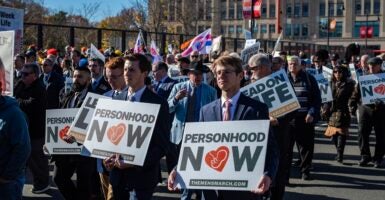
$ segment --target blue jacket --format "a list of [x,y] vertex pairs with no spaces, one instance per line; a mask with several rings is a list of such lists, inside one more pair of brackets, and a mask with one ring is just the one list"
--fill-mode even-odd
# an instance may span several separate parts
[[21,176],[24,176],[25,172],[26,163],[31,151],[30,141],[27,124],[24,113],[20,109],[16,100],[10,97],[4,96],[0,96],[0,178],[8,180],[15,180]]
[[[172,123],[171,130],[170,141],[175,144],[179,144],[182,140],[184,127],[185,123],[188,106],[188,98],[186,97],[178,101],[175,100],[175,97],[179,90],[185,89],[187,88],[190,92],[192,87],[190,81],[187,81],[176,84],[173,88],[168,99],[168,104],[170,109],[170,113],[175,111],[175,115]],[[217,94],[216,90],[212,87],[206,84],[202,83],[201,85],[200,104],[200,108],[207,104],[217,99]]]

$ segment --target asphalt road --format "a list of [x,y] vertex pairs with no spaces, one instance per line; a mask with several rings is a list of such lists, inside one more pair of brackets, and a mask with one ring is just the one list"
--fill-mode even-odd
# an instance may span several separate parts
[[[301,180],[301,175],[298,168],[292,168],[290,184],[286,189],[285,199],[290,200],[304,199],[319,200],[323,199],[340,200],[346,199],[353,200],[360,200],[364,199],[375,200],[385,200],[385,169],[377,169],[372,167],[373,165],[366,167],[359,167],[357,164],[360,159],[357,141],[357,127],[354,123],[350,130],[351,133],[348,138],[345,150],[344,163],[340,164],[334,160],[336,153],[335,147],[329,139],[322,136],[325,129],[325,124],[319,124],[316,128],[316,135],[314,156],[312,173],[314,180],[308,181]],[[36,195],[29,192],[32,188],[30,175],[28,175],[27,182],[23,190],[23,200],[34,199],[38,200],[53,199],[61,200],[62,198],[56,186],[52,183],[52,188],[47,193]],[[160,200],[172,200],[179,199],[179,194],[168,192],[164,185],[158,185],[153,199]],[[371,152],[374,153],[374,134],[371,135]],[[163,177],[167,177],[167,173],[162,173]]]

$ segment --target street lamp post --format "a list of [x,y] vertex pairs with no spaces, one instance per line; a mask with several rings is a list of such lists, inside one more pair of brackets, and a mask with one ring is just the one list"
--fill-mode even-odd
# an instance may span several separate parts
[[255,0],[252,0],[251,3],[252,4],[251,7],[251,19],[250,30],[251,36],[253,39],[254,25],[255,27],[254,14],[254,6]]

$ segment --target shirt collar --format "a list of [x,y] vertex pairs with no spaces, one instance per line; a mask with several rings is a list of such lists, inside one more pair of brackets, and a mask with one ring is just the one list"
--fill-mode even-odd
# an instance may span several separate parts
[[[229,99],[229,100],[231,104],[232,105],[236,105],[238,100],[239,100],[240,94],[241,94],[239,90],[234,96]],[[227,100],[226,98],[222,96],[221,99],[221,103],[222,107],[226,106],[224,105],[226,100]]]
[[[127,95],[127,97],[133,96],[135,99],[135,101],[140,101],[142,95],[146,87],[147,86],[143,86],[142,88],[132,93],[130,92],[132,91],[128,90]],[[129,99],[128,97],[127,99]]]
[[104,76],[99,76],[99,77],[94,79],[93,77],[92,79],[93,84],[95,82],[99,82],[102,78]]
[[159,82],[160,83],[164,83],[165,81],[168,77],[166,74]]

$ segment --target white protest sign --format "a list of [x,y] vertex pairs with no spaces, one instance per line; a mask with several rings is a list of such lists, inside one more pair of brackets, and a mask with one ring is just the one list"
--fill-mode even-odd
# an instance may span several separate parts
[[99,99],[96,106],[94,114],[89,127],[84,145],[91,153],[92,157],[100,158],[104,159],[116,153],[121,155],[125,163],[142,166],[144,162],[152,135],[157,117],[161,105],[156,104],[142,103],[138,102],[122,101],[107,99]]
[[269,127],[269,120],[251,120],[249,121],[206,122],[186,123],[184,131],[181,149],[178,162],[176,179],[175,184],[176,188],[227,190],[249,191],[257,186],[258,182],[263,175],[266,155]]
[[361,92],[362,102],[364,104],[372,104],[379,100],[385,102],[385,73],[380,73],[382,74],[372,74],[368,75],[360,76],[359,80],[359,84]]
[[69,109],[50,109],[46,110],[46,128],[45,145],[51,155],[55,155],[60,154],[65,155],[74,154],[79,155],[82,147],[77,144],[78,143],[69,144],[64,141],[63,138],[67,133],[70,127],[72,122],[74,121],[75,117],[79,110],[78,108],[73,108]]
[[315,76],[317,75],[317,70],[314,68],[307,67],[306,69],[305,67],[306,72],[307,72],[312,75]]
[[241,53],[241,59],[243,64],[247,64],[250,57],[253,55],[258,53],[260,48],[260,42],[256,42],[256,43],[249,47],[242,50]]
[[[14,48],[14,53],[21,53],[22,49],[23,41],[24,13],[24,10],[0,6],[0,31],[8,31],[12,30],[15,31]],[[12,57],[13,59],[13,54]]]
[[98,58],[102,60],[104,63],[105,61],[105,56],[92,44],[91,43],[90,52],[90,58]]
[[174,64],[169,64],[168,67],[168,76],[172,78],[175,77],[179,76],[180,75],[180,71],[178,66]]
[[1,83],[0,94],[4,95],[13,96],[13,90],[14,66],[14,62],[13,62],[15,35],[14,37],[15,32],[13,31],[0,31],[0,81]]
[[83,144],[91,121],[98,99],[107,99],[112,97],[110,97],[105,96],[96,94],[89,92],[85,98],[85,99],[76,116],[69,130],[69,135],[71,135],[75,137],[76,141]]
[[242,88],[240,90],[242,93],[249,97],[262,102],[268,106],[270,116],[279,117],[300,108],[300,105],[296,96],[294,90],[289,81],[287,75],[283,69],[272,74]]
[[251,31],[249,31],[245,29],[243,29],[245,40],[252,39]]
[[324,77],[328,79],[328,80],[332,80],[331,79],[333,75],[333,70],[325,66],[323,66],[322,69]]
[[171,77],[172,79],[178,81],[178,83],[187,81],[188,79],[189,81],[189,77],[187,76],[179,76],[175,77]]
[[213,52],[215,51],[219,53],[220,51],[221,53],[221,47],[222,47],[221,43],[222,39],[222,35],[219,36],[213,39],[212,46],[212,47],[211,51]]
[[275,54],[277,51],[281,38],[282,38],[283,32],[281,32],[275,44],[273,51],[272,50],[272,55],[275,56]]
[[325,78],[323,74],[316,74],[314,76],[318,84],[319,89],[321,93],[321,97],[322,103],[324,103],[328,102],[333,101],[332,93],[330,84],[329,83],[328,79]]
[[244,50],[245,49],[251,46],[256,43],[256,39],[246,39],[245,44]]
[[349,64],[349,69],[351,76],[352,80],[357,81],[358,78],[354,64]]

